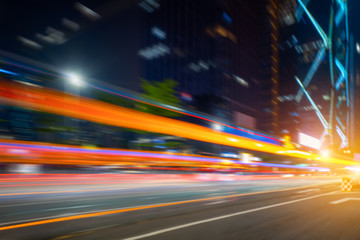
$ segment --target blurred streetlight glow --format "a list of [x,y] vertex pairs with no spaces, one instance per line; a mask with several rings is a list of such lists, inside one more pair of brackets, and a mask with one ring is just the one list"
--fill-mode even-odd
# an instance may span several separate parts
[[329,157],[330,153],[329,150],[323,150],[320,152],[323,157]]
[[233,142],[237,142],[240,141],[234,138],[228,138],[229,141]]
[[68,74],[68,78],[70,82],[70,83],[76,86],[80,87],[84,85],[84,81],[82,79],[80,75],[74,73],[70,73]]
[[223,126],[217,123],[212,123],[211,128],[217,131],[222,131],[223,130]]

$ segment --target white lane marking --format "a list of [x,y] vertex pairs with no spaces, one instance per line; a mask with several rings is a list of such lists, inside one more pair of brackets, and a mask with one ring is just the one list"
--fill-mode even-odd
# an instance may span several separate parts
[[280,203],[266,206],[252,209],[221,216],[193,222],[185,224],[167,228],[160,230],[127,238],[123,239],[126,240],[135,240],[153,236],[172,231],[197,225],[209,222],[215,221],[232,217],[249,213],[263,210],[271,208],[277,207],[294,203],[302,201],[308,200],[327,195],[329,195],[329,193],[324,193],[326,194],[322,194],[314,196],[304,198],[285,202]]
[[221,200],[219,201],[212,202],[203,204],[205,205],[209,205],[220,204],[225,202],[229,202],[225,200]]
[[299,191],[296,193],[305,193],[314,191],[318,191],[321,189],[309,189],[307,190]]
[[340,199],[335,201],[330,202],[330,204],[337,204],[352,200],[360,200],[360,198],[342,198],[344,199]]

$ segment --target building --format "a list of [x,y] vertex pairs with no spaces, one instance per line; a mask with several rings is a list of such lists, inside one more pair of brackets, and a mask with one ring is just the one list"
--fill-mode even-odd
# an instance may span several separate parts
[[[142,46],[137,53],[142,59],[143,72],[141,76],[149,80],[159,80],[171,78],[179,82],[179,92],[198,100],[190,104],[198,109],[236,123],[251,128],[257,128],[257,120],[260,116],[258,95],[259,87],[259,56],[258,45],[260,28],[258,14],[260,4],[240,1],[182,1],[177,0],[173,1],[141,1],[138,5],[142,12]],[[206,99],[210,106],[196,106],[202,99]]]
[[353,53],[353,64],[351,73],[352,75],[352,87],[354,100],[354,104],[352,107],[352,129],[355,129],[355,131],[353,131],[351,142],[352,144],[350,145],[354,152],[359,153],[360,153],[360,132],[356,130],[360,128],[360,110],[359,112],[360,106],[360,47],[359,43],[352,43],[355,45],[354,47],[356,52]]
[[[44,61],[50,64],[116,85],[137,91],[141,90],[139,78],[155,81],[171,78],[179,82],[178,90],[186,104],[199,108],[192,99],[208,98],[213,108],[207,112],[246,127],[259,129],[272,133],[278,133],[279,117],[279,53],[278,44],[280,20],[291,21],[287,15],[279,17],[279,2],[275,0],[242,1],[238,0],[144,0],[128,1],[105,1],[101,4],[96,1],[87,1],[86,6],[76,3],[73,8],[63,12],[64,18],[58,17],[60,13],[47,22],[48,27],[44,34],[41,26],[33,26],[28,34],[18,33],[18,35],[41,45],[41,48],[28,50],[34,53],[29,55],[37,56],[37,60]],[[55,30],[64,37],[60,44],[44,43],[47,32],[53,37]],[[69,25],[78,27],[70,30]],[[84,8],[91,13],[84,12]]]
[[298,105],[295,101],[295,96],[298,86],[294,77],[297,73],[297,56],[294,48],[297,44],[298,41],[296,37],[297,23],[296,25],[295,14],[297,6],[297,1],[291,0],[279,2],[279,54],[279,93],[278,97],[279,107],[279,121],[278,119],[279,126],[278,130],[280,135],[283,136],[288,135],[292,141],[297,142],[300,120],[298,109]]
[[263,18],[259,23],[263,27],[260,47],[261,61],[261,75],[262,83],[260,84],[261,102],[260,106],[261,108],[262,117],[259,123],[259,128],[279,136],[289,135],[292,140],[296,140],[300,121],[297,106],[294,97],[298,87],[294,78],[296,74],[297,64],[297,59],[294,47],[297,43],[296,33],[297,27],[295,17],[297,2],[293,0],[270,0],[263,2],[262,14]]

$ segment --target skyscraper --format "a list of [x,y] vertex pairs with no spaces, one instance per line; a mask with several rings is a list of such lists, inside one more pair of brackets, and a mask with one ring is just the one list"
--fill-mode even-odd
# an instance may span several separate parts
[[143,59],[142,63],[144,67],[143,77],[150,80],[161,80],[167,78],[172,78],[179,82],[179,91],[191,96],[195,99],[208,98],[208,104],[215,106],[208,112],[249,128],[257,128],[261,126],[257,120],[263,117],[261,113],[259,93],[260,89],[268,79],[261,79],[265,77],[261,73],[261,53],[259,45],[261,37],[263,16],[261,14],[265,8],[264,1],[247,2],[234,0],[222,1],[213,0],[209,1],[175,1],[149,1],[141,1],[138,5],[142,10],[143,27],[142,32],[143,46],[138,52],[139,56]]

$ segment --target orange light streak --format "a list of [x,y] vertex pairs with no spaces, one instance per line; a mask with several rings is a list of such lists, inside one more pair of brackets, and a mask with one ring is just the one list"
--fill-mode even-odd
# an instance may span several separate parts
[[218,132],[212,129],[190,123],[137,111],[87,98],[72,95],[54,90],[23,85],[15,82],[4,81],[0,81],[0,100],[11,105],[30,108],[51,113],[109,125],[153,132],[177,136],[200,141],[265,152],[301,158],[346,165],[357,165],[357,162],[336,158],[330,158],[302,151],[293,151],[284,147],[257,141],[226,133]]

